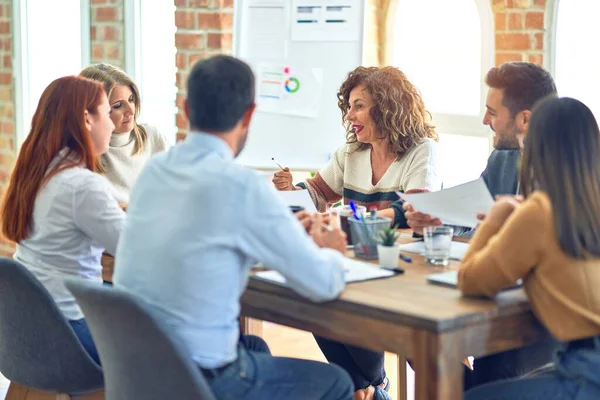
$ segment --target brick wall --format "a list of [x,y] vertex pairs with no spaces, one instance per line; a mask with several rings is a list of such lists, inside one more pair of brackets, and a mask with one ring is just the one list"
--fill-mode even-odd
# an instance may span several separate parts
[[[0,192],[2,192],[8,180],[11,168],[15,160],[15,119],[14,88],[12,62],[12,50],[13,46],[12,33],[12,0],[0,0]],[[0,255],[11,256],[14,250],[14,245],[10,243],[0,240]]]
[[123,69],[125,68],[124,22],[124,0],[91,0],[91,59],[93,63],[102,62],[106,62]]
[[495,44],[496,48],[495,61],[497,65],[510,61],[528,61],[543,65],[544,38],[545,32],[545,18],[546,0],[491,0],[495,19]]
[[183,139],[188,132],[188,122],[183,111],[183,103],[186,93],[186,83],[190,68],[197,60],[223,53],[231,55],[232,49],[233,15],[233,0],[175,0],[176,10],[175,18],[177,29],[175,40],[177,49],[176,59],[177,71],[176,83],[178,88],[177,101],[178,110],[176,121],[178,129],[177,140]]

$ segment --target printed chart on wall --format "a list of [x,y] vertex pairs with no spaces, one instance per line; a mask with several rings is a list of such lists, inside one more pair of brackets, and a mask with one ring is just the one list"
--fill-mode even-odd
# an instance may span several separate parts
[[323,83],[323,70],[319,68],[310,68],[276,64],[264,63],[257,65],[258,85],[258,111],[314,118],[319,114]]
[[253,119],[245,149],[237,160],[243,165],[268,169],[273,168],[272,158],[276,157],[292,169],[318,170],[326,164],[335,150],[345,143],[346,132],[341,122],[336,93],[349,72],[362,63],[363,39],[366,0],[234,0],[234,54],[249,64],[255,74],[257,111]]
[[292,14],[292,41],[357,41],[361,32],[360,25],[361,14],[359,8],[359,0],[347,0],[343,1],[335,0],[311,0],[294,0]]

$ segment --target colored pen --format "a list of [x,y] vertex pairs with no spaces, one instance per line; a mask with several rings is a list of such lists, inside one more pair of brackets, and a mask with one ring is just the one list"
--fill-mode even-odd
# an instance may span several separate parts
[[402,254],[400,254],[400,260],[401,258],[404,262],[408,263],[412,263],[412,258],[409,257]]
[[361,221],[361,218],[357,210],[356,204],[351,200],[349,203],[349,205],[351,209],[356,220]]
[[273,158],[271,158],[274,163],[282,170],[286,170],[285,169],[276,159],[272,157]]
[[[362,222],[364,222],[363,221],[360,215],[357,210],[356,203],[355,205],[354,201],[350,200],[349,205],[353,213],[353,214],[357,221]],[[367,245],[363,243],[362,248],[363,251],[366,256],[369,257],[370,253],[368,245]],[[363,231],[365,235],[365,239],[369,237],[369,232],[365,221],[364,224]]]

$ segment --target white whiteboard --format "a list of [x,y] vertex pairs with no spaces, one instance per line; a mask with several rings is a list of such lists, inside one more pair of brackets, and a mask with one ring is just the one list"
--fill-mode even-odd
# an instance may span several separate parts
[[256,168],[278,168],[270,159],[273,157],[292,169],[317,170],[325,165],[334,151],[345,143],[345,132],[342,125],[341,112],[337,105],[337,91],[349,72],[362,64],[365,0],[236,0],[235,5],[234,44],[234,54],[250,64],[256,76],[257,84],[257,109],[250,130],[245,149],[238,158],[239,163]]

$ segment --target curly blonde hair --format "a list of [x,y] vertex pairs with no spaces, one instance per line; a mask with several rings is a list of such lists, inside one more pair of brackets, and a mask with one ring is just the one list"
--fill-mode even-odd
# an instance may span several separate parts
[[[401,71],[394,67],[361,67],[349,73],[347,78],[340,88],[337,94],[339,107],[342,113],[342,120],[346,130],[347,144],[357,143],[357,135],[351,131],[351,123],[346,119],[350,106],[349,100],[351,91],[362,83],[373,99],[374,104],[370,110],[370,115],[379,134],[386,139],[390,149],[399,156],[403,155],[414,146],[423,142],[426,137],[438,141],[438,136],[431,122],[431,114],[426,110],[420,93]],[[371,145],[359,142],[356,151],[366,150]]]

